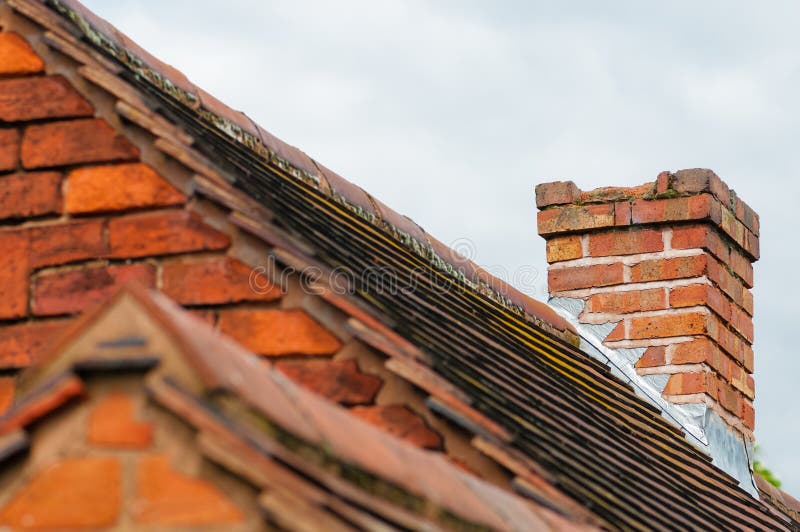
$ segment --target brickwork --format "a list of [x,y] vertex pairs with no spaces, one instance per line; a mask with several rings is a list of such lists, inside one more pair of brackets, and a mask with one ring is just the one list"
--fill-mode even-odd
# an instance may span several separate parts
[[663,396],[678,403],[708,402],[749,437],[754,426],[753,347],[753,262],[759,258],[759,217],[710,170],[695,169],[660,174],[655,182],[632,188],[606,188],[585,192],[569,182],[542,184],[536,190],[540,234],[547,240],[548,279],[550,295],[584,299],[585,305],[579,320],[589,324],[616,323],[604,341],[608,346],[647,348],[635,366],[640,374],[670,374]]

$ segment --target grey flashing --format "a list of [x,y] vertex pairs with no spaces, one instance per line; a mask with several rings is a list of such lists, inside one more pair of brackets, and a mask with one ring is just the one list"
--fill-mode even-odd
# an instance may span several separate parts
[[616,324],[612,323],[598,325],[581,323],[578,318],[583,309],[584,301],[579,298],[550,298],[549,304],[576,329],[580,337],[580,350],[608,366],[612,374],[629,384],[638,395],[657,408],[665,419],[682,430],[687,440],[712,458],[713,464],[737,480],[741,488],[757,499],[758,494],[752,475],[753,445],[744,436],[729,427],[722,418],[705,404],[674,404],[664,399],[661,394],[670,375],[662,374],[641,376],[637,373],[634,365],[644,352],[646,348],[626,349],[613,349],[604,345],[603,341]]

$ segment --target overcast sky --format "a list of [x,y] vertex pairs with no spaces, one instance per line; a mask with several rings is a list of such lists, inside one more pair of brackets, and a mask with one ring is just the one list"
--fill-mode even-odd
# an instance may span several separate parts
[[[790,492],[800,496],[800,356],[797,339],[800,194],[798,135],[800,70],[800,6],[797,2],[671,1],[484,2],[459,0],[372,0],[306,1],[226,0],[223,8],[189,0],[83,0],[86,5],[231,107],[244,111],[265,128],[355,182],[441,240],[472,251],[474,260],[540,299],[546,299],[544,241],[537,236],[533,190],[538,182],[569,178],[582,188],[634,185],[653,180],[660,171],[697,167],[711,167],[762,216],[761,259],[756,265],[756,434],[765,460]],[[531,267],[539,274],[531,283]]]

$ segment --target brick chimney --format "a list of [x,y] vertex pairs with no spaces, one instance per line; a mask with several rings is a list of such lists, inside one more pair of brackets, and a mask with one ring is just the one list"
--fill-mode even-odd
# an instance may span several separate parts
[[538,233],[547,240],[548,286],[551,297],[582,299],[583,305],[578,320],[584,324],[605,324],[603,344],[611,348],[644,348],[634,366],[638,375],[664,375],[663,398],[674,404],[705,403],[729,425],[751,440],[754,426],[753,331],[752,263],[758,259],[759,220],[757,214],[709,169],[693,169],[659,174],[655,182],[632,188],[603,188],[583,193],[571,182],[555,182],[537,186]]

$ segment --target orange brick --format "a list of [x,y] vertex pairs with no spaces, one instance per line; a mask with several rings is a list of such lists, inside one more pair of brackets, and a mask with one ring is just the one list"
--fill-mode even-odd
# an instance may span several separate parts
[[615,226],[626,226],[631,224],[632,206],[631,202],[617,202],[614,207],[615,221]]
[[226,249],[230,244],[230,239],[224,234],[205,224],[197,214],[182,210],[130,215],[114,219],[109,222],[109,234],[110,256],[116,258],[129,258]]
[[558,269],[550,269],[548,272],[548,284],[550,292],[556,292],[583,288],[609,286],[623,283],[623,265],[619,263],[587,266]]
[[709,340],[705,338],[699,338],[692,341],[675,344],[669,348],[670,355],[669,360],[671,364],[689,364],[709,362],[713,357],[714,351],[719,349]]
[[34,281],[32,312],[38,316],[78,313],[89,306],[105,300],[120,287],[134,280],[148,287],[155,287],[156,268],[150,264],[132,264],[130,265],[89,267],[76,270],[58,271],[41,275]]
[[0,177],[0,219],[19,218],[61,213],[61,175],[56,172],[33,172],[8,175]]
[[71,320],[49,320],[0,326],[0,367],[5,369],[22,368],[42,360],[42,356],[54,341],[58,339]]
[[30,266],[29,261],[29,241],[27,235],[24,231],[2,231],[0,235],[0,280],[0,319],[20,318],[27,314],[29,279]]
[[624,231],[615,231],[593,234],[589,235],[589,255],[594,257],[648,253],[663,251],[663,240],[661,232],[657,230],[636,228]]
[[179,191],[147,165],[140,163],[127,163],[123,164],[95,166],[76,169],[68,174],[65,198],[66,212],[79,214],[106,211],[116,211],[147,207],[170,206],[183,204],[187,198]]
[[31,74],[41,72],[44,68],[44,64],[42,60],[33,50],[26,40],[16,33],[12,32],[2,32],[0,35],[0,74],[5,75],[12,75]]
[[734,245],[724,240],[719,231],[708,225],[691,225],[687,226],[677,226],[673,228],[673,234],[671,244],[674,249],[706,249],[722,263],[728,265],[747,287],[753,287],[753,267],[750,259],[746,258],[743,253],[737,250],[738,245]]
[[632,206],[632,224],[659,223],[671,221],[682,221],[707,219],[711,217],[712,205],[712,196],[708,194],[701,194],[696,196],[651,200],[641,199],[635,200]]
[[27,529],[43,530],[110,527],[116,523],[122,507],[122,485],[121,466],[117,458],[107,457],[89,457],[85,458],[69,458],[45,468],[11,498],[7,505],[0,510],[0,525],[11,527],[18,530]]
[[717,400],[721,406],[733,414],[739,416],[741,411],[742,397],[740,393],[726,382],[721,379],[717,379]]
[[350,410],[355,416],[415,446],[428,449],[437,450],[442,448],[442,438],[427,426],[422,418],[404,406],[400,405],[374,405],[376,406],[356,407]]
[[729,301],[716,287],[706,284],[695,284],[671,288],[669,296],[669,303],[671,307],[678,308],[697,306],[706,306],[714,311],[725,320],[729,319],[731,314],[731,305]]
[[700,313],[681,313],[647,317],[639,317],[629,318],[629,331],[626,335],[623,323],[618,324],[607,337],[606,341],[616,341],[626,339],[637,339],[660,338],[697,335],[707,333],[707,315]]
[[677,395],[686,395],[709,392],[714,384],[710,375],[706,372],[687,372],[683,373],[678,373],[670,375],[662,395],[668,396]]
[[23,166],[28,169],[94,162],[121,161],[139,159],[139,150],[124,137],[117,134],[109,124],[101,119],[88,118],[33,125],[29,126],[24,131],[21,149],[21,157]]
[[538,213],[538,233],[543,236],[560,233],[583,231],[596,228],[611,227],[615,225],[614,204],[598,204],[596,205],[572,205],[551,208]]
[[224,309],[219,312],[219,325],[222,332],[232,337],[253,352],[269,356],[294,355],[332,355],[342,347],[340,341],[326,329],[301,310]]
[[666,350],[665,346],[653,346],[647,348],[643,355],[639,358],[635,364],[635,368],[644,368],[664,366],[667,363],[665,354]]
[[142,449],[147,447],[151,444],[153,430],[151,424],[136,421],[134,415],[134,403],[130,396],[123,393],[113,393],[102,399],[92,410],[89,420],[87,434],[87,441],[93,445],[112,447],[120,447]]
[[13,402],[15,393],[16,381],[13,377],[0,377],[0,417],[10,408]]
[[707,255],[699,255],[695,256],[673,258],[667,259],[647,260],[631,266],[631,282],[645,282],[697,277],[704,275],[706,270]]
[[543,183],[536,186],[535,191],[536,201],[537,207],[542,208],[552,205],[567,204],[577,201],[580,197],[580,191],[573,182],[569,181],[562,182]]
[[26,121],[40,119],[91,116],[94,111],[93,107],[81,96],[63,76],[55,75],[53,76],[17,78],[12,79],[0,80],[0,120],[8,122]]
[[729,273],[725,267],[716,260],[710,259],[707,265],[707,272],[709,279],[713,282],[738,305],[744,309],[748,314],[753,315],[753,304],[752,295],[749,291],[739,279]]
[[192,478],[173,470],[165,456],[157,455],[147,455],[139,461],[136,472],[136,491],[131,510],[135,522],[142,525],[189,526],[223,525],[238,523],[243,520],[242,512],[218,489],[204,480]]
[[755,430],[755,418],[754,409],[751,403],[747,401],[742,401],[742,407],[741,418],[745,426],[751,430]]
[[224,257],[204,258],[199,260],[187,259],[180,259],[164,262],[162,272],[162,290],[173,299],[184,305],[222,304],[245,301],[272,301],[281,298],[281,287],[270,284],[265,287],[263,279],[258,286],[250,285],[252,268],[232,257]]
[[332,401],[345,405],[363,405],[372,403],[378,391],[382,385],[382,380],[375,376],[361,372],[355,360],[323,360],[279,361],[275,367],[299,384]]
[[634,312],[658,310],[666,308],[665,300],[666,298],[664,288],[640,290],[622,292],[616,292],[593,294],[587,301],[586,308],[586,312],[623,314]]
[[15,129],[0,129],[0,171],[5,171],[17,169],[19,165],[20,141],[20,133]]
[[739,308],[734,306],[732,312],[730,322],[731,326],[743,337],[752,344],[754,341],[754,330],[752,318]]
[[89,220],[33,227],[29,230],[30,240],[30,259],[32,268],[65,264],[76,261],[102,257],[106,255],[108,251],[104,238],[104,222],[99,220]]
[[581,237],[577,235],[558,237],[548,240],[546,244],[547,261],[550,263],[576,259],[582,257],[582,248]]

